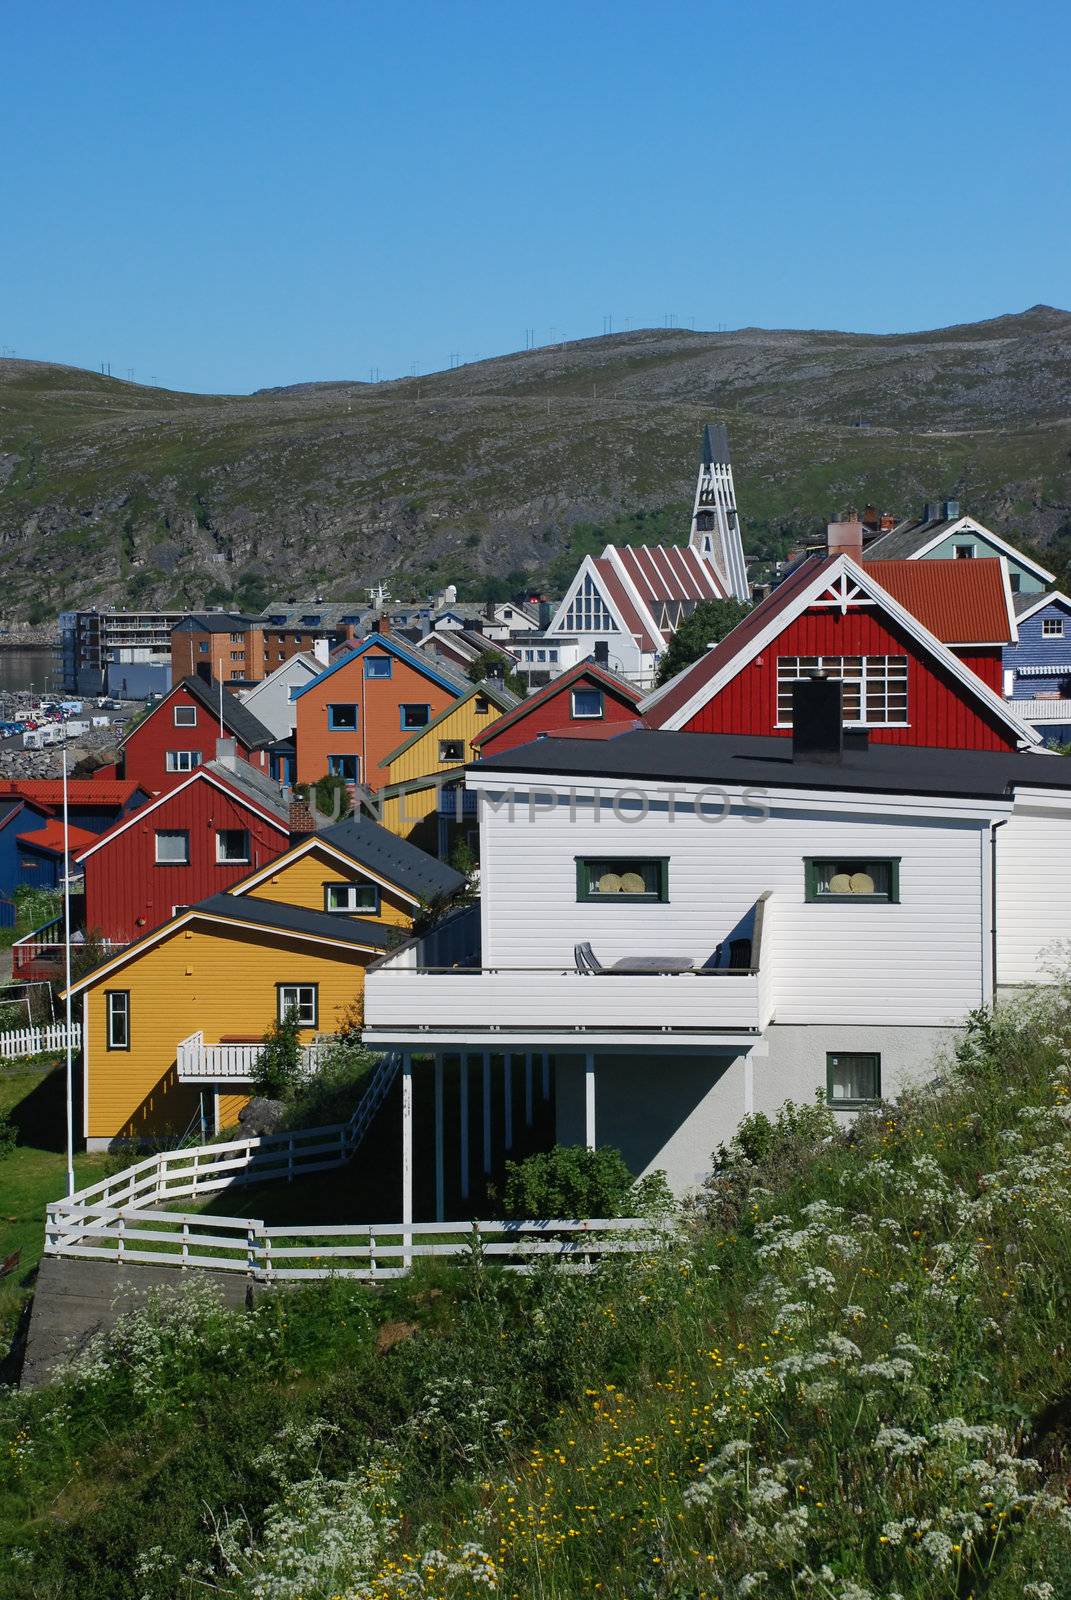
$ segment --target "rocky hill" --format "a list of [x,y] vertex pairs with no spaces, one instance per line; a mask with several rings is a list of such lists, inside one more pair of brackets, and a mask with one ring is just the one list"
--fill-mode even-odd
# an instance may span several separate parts
[[727,333],[644,330],[527,351],[416,379],[308,384],[238,396],[194,395],[143,387],[69,367],[10,360],[0,362],[0,560],[7,617],[40,616],[77,603],[260,604],[271,592],[363,599],[365,584],[383,578],[398,597],[448,579],[474,590],[493,576],[559,570],[585,539],[685,531],[702,422],[724,418],[730,427],[746,541],[754,551],[777,551],[850,501],[906,511],[925,498],[956,497],[1000,531],[1049,550],[1060,565],[1071,546],[1071,314],[1039,305],[1021,314],[924,333],[884,336],[749,328]]

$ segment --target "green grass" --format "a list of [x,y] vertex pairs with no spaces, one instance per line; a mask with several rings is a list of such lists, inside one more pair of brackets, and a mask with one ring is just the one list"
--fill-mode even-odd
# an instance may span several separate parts
[[[0,1281],[0,1355],[6,1351],[32,1287],[43,1248],[45,1207],[66,1192],[66,1161],[64,1151],[66,1131],[65,1071],[61,1064],[15,1063],[0,1067],[0,1115],[7,1115],[17,1130],[18,1143],[12,1151],[0,1155],[0,1260],[18,1251],[21,1257],[17,1268]],[[103,1174],[110,1156],[76,1154],[75,1169],[77,1185],[84,1186]]]
[[276,1600],[484,1600],[490,1592],[525,1600],[806,1600],[1060,1600],[1071,1591],[1066,1435],[1071,1414],[1071,996],[1059,994],[1036,1006],[973,1022],[969,1042],[938,1092],[921,1093],[832,1137],[826,1112],[812,1108],[775,1126],[753,1118],[669,1255],[611,1263],[589,1278],[549,1271],[526,1281],[470,1266],[426,1268],[410,1281],[375,1289],[340,1282],[269,1296],[252,1311],[226,1314],[205,1293],[171,1294],[123,1325],[63,1383],[0,1402],[0,1560],[6,1600],[190,1600],[207,1592]]

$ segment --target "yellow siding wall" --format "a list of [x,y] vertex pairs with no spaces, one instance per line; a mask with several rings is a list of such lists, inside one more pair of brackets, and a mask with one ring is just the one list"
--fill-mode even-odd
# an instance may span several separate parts
[[422,789],[408,792],[403,795],[382,798],[379,821],[381,825],[397,836],[403,838],[433,854],[437,852],[437,817],[439,790],[434,784]]
[[465,739],[464,761],[473,760],[472,738],[496,721],[502,714],[491,701],[487,701],[489,710],[481,714],[476,711],[477,696],[473,696],[453,710],[434,727],[429,729],[403,752],[389,763],[389,768],[382,768],[384,784],[392,784],[438,773],[459,765],[458,761],[440,761],[439,756],[439,740],[444,739]]
[[[363,995],[364,968],[375,955],[340,947],[318,946],[251,928],[202,927],[178,929],[107,978],[103,975],[88,991],[88,1048],[87,1133],[90,1138],[134,1137],[150,1133],[184,1131],[198,1107],[199,1086],[178,1085],[175,1063],[177,1043],[200,1029],[209,1045],[226,1036],[261,1037],[277,1015],[276,983],[319,983],[319,1032],[334,1032],[347,1009]],[[131,1050],[106,1050],[106,991],[110,988],[130,990]]]
[[[239,884],[230,892],[246,894],[254,898],[271,900],[320,912],[324,911],[324,882],[370,881],[355,864],[345,863],[324,852],[314,849],[303,856],[289,861],[285,855],[274,862],[272,874],[246,892]],[[409,927],[415,907],[389,889],[381,889],[379,914],[360,913],[361,919],[396,926]]]
[[250,1096],[245,1094],[220,1094],[216,1098],[217,1121],[219,1130],[237,1128],[240,1111],[249,1103]]

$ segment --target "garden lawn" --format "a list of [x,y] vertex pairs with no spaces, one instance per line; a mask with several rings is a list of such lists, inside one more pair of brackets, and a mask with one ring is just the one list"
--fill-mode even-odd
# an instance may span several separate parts
[[[7,1349],[30,1291],[43,1248],[46,1203],[63,1195],[66,1187],[64,1143],[66,1135],[65,1074],[62,1063],[15,1063],[0,1065],[0,1116],[6,1115],[15,1127],[18,1141],[14,1149],[0,1156],[0,1262],[19,1250],[19,1266],[0,1280],[0,1359]],[[78,1154],[75,1161],[76,1183],[84,1186],[103,1174],[109,1156]]]

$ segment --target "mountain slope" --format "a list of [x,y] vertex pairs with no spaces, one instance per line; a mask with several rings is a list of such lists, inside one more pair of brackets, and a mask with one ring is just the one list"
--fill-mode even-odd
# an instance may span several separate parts
[[772,549],[817,527],[841,504],[869,500],[906,512],[924,497],[955,496],[1007,534],[1048,546],[1071,542],[1071,313],[1039,306],[1019,315],[919,334],[887,335],[748,329],[723,334],[646,330],[537,349],[397,383],[311,383],[235,397],[190,395],[145,388],[66,366],[0,361],[0,553],[10,615],[93,602],[198,604],[230,596],[254,604],[272,590],[359,598],[366,584],[383,577],[396,592],[450,578],[466,583],[520,569],[541,572],[570,545],[570,527],[673,508],[658,524],[685,530],[701,425],[713,416],[729,422],[746,538],[752,549]]

